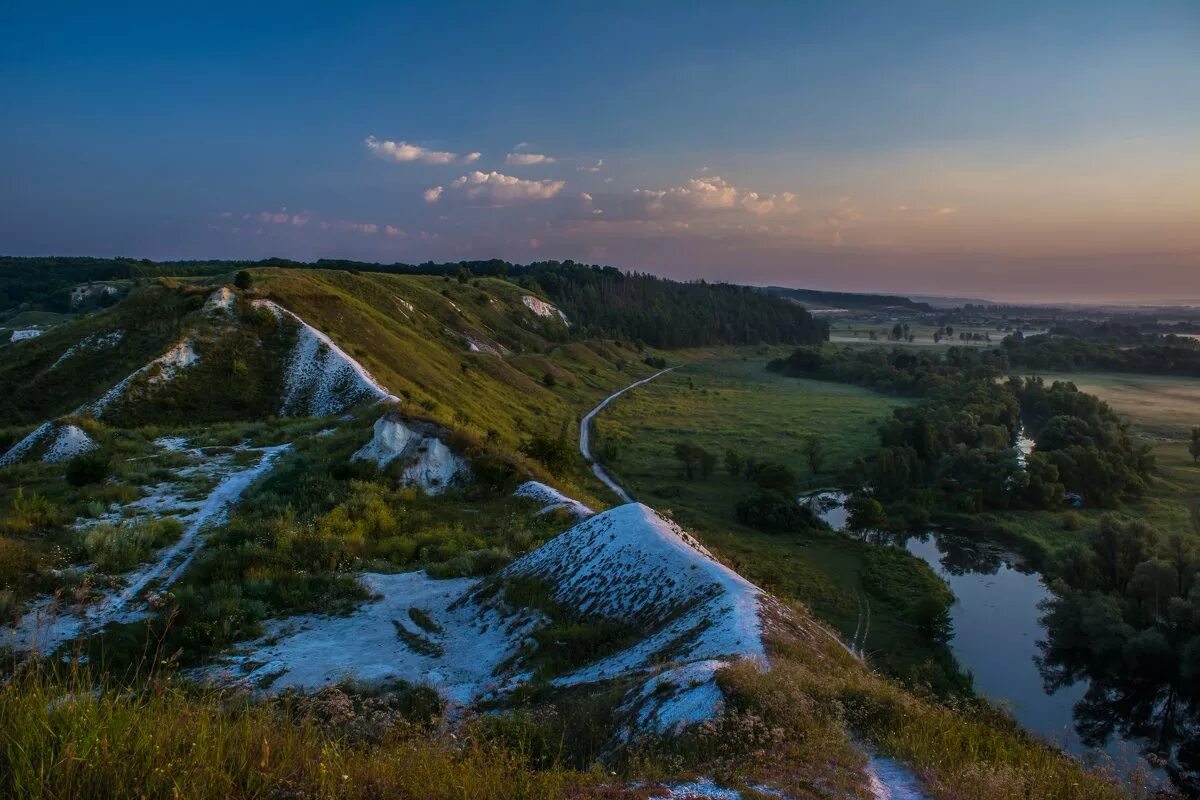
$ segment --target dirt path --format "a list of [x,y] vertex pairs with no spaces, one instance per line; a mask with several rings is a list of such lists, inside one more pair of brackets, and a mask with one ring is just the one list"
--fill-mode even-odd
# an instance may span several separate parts
[[649,377],[633,383],[610,395],[582,418],[580,428],[579,449],[584,458],[592,463],[593,473],[621,499],[623,503],[633,502],[633,498],[596,462],[590,450],[589,442],[591,422],[595,415],[602,410],[613,400],[629,390],[650,382],[667,372],[673,371],[677,367],[672,367],[660,371]]
[[203,533],[212,526],[223,522],[226,512],[255,480],[271,470],[274,459],[292,446],[285,444],[251,450],[262,454],[259,463],[227,472],[206,498],[184,517],[185,527],[180,539],[156,553],[154,561],[126,574],[124,588],[104,593],[98,602],[81,609],[60,606],[55,597],[47,597],[35,602],[13,630],[0,631],[0,642],[21,650],[50,653],[63,644],[114,622],[129,622],[138,619],[144,612],[143,596],[151,588],[162,592],[178,580],[204,543]]

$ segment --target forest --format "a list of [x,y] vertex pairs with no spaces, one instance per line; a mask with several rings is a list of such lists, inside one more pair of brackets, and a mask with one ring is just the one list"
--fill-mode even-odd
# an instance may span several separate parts
[[1075,330],[1069,335],[1009,336],[1002,342],[1002,349],[1011,365],[1028,369],[1066,372],[1084,370],[1129,372],[1155,374],[1200,376],[1200,341],[1185,336],[1145,334],[1105,327],[1097,331],[1094,327],[1088,334]]

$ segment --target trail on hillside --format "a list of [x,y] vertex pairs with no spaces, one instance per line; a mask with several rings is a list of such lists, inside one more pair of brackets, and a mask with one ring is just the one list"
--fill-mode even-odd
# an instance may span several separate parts
[[579,448],[583,457],[592,463],[593,473],[625,503],[633,502],[633,498],[608,474],[592,456],[589,443],[591,422],[595,415],[602,410],[612,401],[627,391],[650,382],[668,372],[673,371],[677,367],[671,367],[660,371],[649,377],[635,382],[610,395],[583,417],[580,426]]
[[[276,458],[292,446],[284,444],[269,447],[240,449],[262,454],[258,462],[248,466],[229,465],[215,469],[203,462],[188,468],[179,477],[209,469],[220,478],[209,494],[199,502],[190,502],[171,492],[159,497],[153,493],[131,504],[131,508],[149,512],[149,516],[165,516],[159,512],[171,506],[187,512],[176,516],[184,522],[184,529],[178,540],[155,553],[154,560],[124,575],[122,588],[103,591],[98,601],[83,607],[77,607],[56,597],[45,597],[35,602],[14,628],[0,632],[0,643],[21,650],[50,653],[63,644],[112,623],[130,622],[143,617],[145,606],[143,596],[152,588],[163,592],[179,579],[203,545],[205,531],[222,523],[229,508],[237,503],[244,491],[256,480],[271,470]],[[206,458],[201,448],[186,451],[198,459]],[[169,449],[174,440],[158,440]],[[174,487],[171,482],[158,487]]]

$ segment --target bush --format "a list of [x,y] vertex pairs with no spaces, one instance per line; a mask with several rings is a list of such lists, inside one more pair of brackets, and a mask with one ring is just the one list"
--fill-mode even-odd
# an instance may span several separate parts
[[63,522],[63,514],[53,503],[35,492],[25,493],[23,489],[18,488],[8,511],[0,521],[0,533],[21,536],[45,533],[48,529],[56,527]]
[[109,454],[102,451],[93,451],[73,458],[67,463],[65,475],[66,481],[71,485],[77,487],[104,482],[109,475],[111,458]]
[[154,550],[179,538],[183,531],[183,524],[177,519],[167,517],[151,520],[146,520],[124,525],[101,524],[93,527],[84,534],[82,545],[98,570],[107,573],[119,573],[128,571],[149,559]]
[[756,483],[765,490],[783,493],[790,493],[794,491],[797,483],[796,475],[790,468],[783,464],[774,462],[765,462],[755,467],[753,476]]
[[738,520],[744,524],[767,532],[780,533],[791,533],[820,527],[820,521],[811,509],[791,496],[777,492],[766,491],[738,502],[735,510]]
[[878,500],[860,495],[856,495],[847,502],[848,515],[847,524],[852,530],[865,530],[883,527],[887,522],[887,517],[882,506]]

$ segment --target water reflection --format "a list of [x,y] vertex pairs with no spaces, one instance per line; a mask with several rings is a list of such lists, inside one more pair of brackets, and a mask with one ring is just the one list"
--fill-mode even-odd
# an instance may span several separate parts
[[[1153,718],[1164,708],[1163,698],[1103,681],[1090,681],[1086,665],[1063,663],[1053,657],[1045,659],[1045,605],[1053,596],[1039,574],[1019,555],[1000,545],[949,532],[934,532],[918,535],[846,532],[870,542],[902,546],[927,563],[948,583],[956,598],[951,614],[955,634],[949,645],[961,666],[972,674],[976,691],[1009,710],[1022,726],[1046,740],[1087,760],[1112,761],[1120,772],[1128,775],[1135,769],[1151,771],[1132,741],[1143,741],[1153,732]],[[836,529],[845,531],[844,495],[835,495],[840,504],[835,509],[832,492],[803,500]]]

